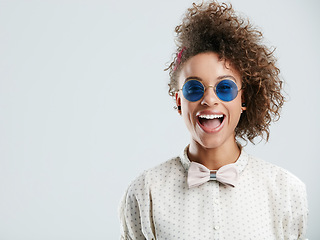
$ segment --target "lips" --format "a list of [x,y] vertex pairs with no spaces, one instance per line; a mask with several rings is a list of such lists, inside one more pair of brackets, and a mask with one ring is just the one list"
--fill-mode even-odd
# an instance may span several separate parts
[[213,133],[218,131],[222,128],[224,124],[225,116],[223,113],[219,112],[206,111],[202,111],[197,114],[197,122],[200,127],[206,132],[209,133]]

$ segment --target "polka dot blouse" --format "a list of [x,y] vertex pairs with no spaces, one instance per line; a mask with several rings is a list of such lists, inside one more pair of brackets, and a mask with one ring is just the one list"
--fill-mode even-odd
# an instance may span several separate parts
[[187,185],[187,173],[190,163],[186,153],[186,148],[181,155],[145,172],[132,182],[128,189],[120,206],[120,217],[122,225],[121,239],[174,240],[178,239],[193,240],[251,240],[260,240],[304,239],[308,212],[305,185],[295,176],[283,169],[249,155],[243,149],[236,164],[240,174],[239,183],[234,187],[224,185],[216,181],[209,181],[197,187],[189,189]]

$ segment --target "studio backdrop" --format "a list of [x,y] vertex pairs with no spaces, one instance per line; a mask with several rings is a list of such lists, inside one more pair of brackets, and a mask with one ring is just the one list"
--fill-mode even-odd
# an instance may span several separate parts
[[[171,60],[175,50],[174,29],[180,22],[184,11],[193,4],[191,0],[139,0],[135,1],[101,0],[66,1],[58,0],[0,0],[0,240],[22,240],[119,239],[118,205],[131,181],[145,170],[178,155],[188,142],[190,137],[182,119],[174,108],[175,103],[168,93],[168,73],[163,71]],[[288,100],[284,106],[281,119],[271,127],[269,143],[248,144],[245,149],[249,153],[287,169],[304,181],[307,187],[310,212],[308,234],[309,239],[320,239],[320,231],[318,226],[320,194],[318,179],[320,164],[319,150],[320,120],[319,94],[320,84],[320,28],[319,1],[277,0],[262,1],[232,0],[234,8],[248,17],[264,33],[266,45],[276,47],[276,54]]]

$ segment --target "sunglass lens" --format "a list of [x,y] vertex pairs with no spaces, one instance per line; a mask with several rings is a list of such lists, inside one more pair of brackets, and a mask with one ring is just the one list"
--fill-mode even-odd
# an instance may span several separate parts
[[220,81],[216,87],[216,95],[223,101],[227,102],[231,101],[237,97],[238,91],[237,85],[231,80],[222,80],[221,83]]
[[182,89],[183,94],[185,98],[189,101],[193,102],[197,101],[201,99],[204,93],[204,87],[201,82],[200,82],[197,80],[188,80],[184,85]]

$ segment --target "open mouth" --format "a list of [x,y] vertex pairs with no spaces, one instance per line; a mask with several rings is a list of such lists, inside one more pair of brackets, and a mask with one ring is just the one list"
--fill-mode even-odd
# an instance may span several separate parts
[[216,129],[220,126],[221,126],[222,122],[224,121],[224,117],[226,117],[222,114],[213,114],[207,115],[203,114],[196,116],[198,117],[198,121],[202,128],[207,131],[212,131]]

